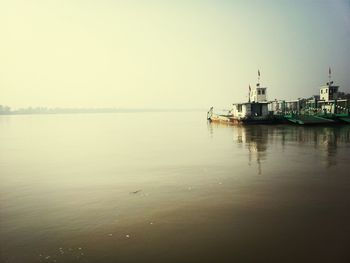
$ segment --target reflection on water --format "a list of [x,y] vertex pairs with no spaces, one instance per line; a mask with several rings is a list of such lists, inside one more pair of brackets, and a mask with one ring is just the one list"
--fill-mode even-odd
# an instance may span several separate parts
[[323,127],[317,126],[309,127],[305,127],[282,125],[248,125],[244,126],[240,125],[233,125],[208,122],[208,128],[211,135],[213,138],[217,129],[228,129],[232,131],[233,142],[238,144],[242,148],[246,149],[248,153],[248,160],[249,166],[253,160],[258,164],[258,174],[262,174],[262,161],[265,161],[268,155],[265,153],[274,145],[279,143],[284,150],[287,143],[295,146],[300,147],[313,145],[314,149],[327,160],[326,163],[326,167],[337,165],[337,147],[339,143],[345,145],[350,142],[350,130],[349,125],[329,126]]
[[167,113],[103,114],[0,116],[0,263],[48,262],[267,262],[349,262],[348,247],[350,240],[350,187],[349,138],[350,126],[319,127],[277,126],[226,126],[206,123],[205,114],[196,112]]

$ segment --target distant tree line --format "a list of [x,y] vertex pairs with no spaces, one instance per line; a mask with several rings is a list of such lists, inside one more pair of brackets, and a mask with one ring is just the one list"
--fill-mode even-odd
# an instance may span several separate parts
[[152,108],[154,109],[148,108],[127,109],[119,108],[56,108],[38,107],[34,107],[20,108],[15,110],[11,110],[9,106],[0,105],[0,115],[5,115],[28,114],[60,114],[83,113],[112,113],[116,112],[121,113],[126,112],[130,113],[135,112],[170,112],[179,111],[177,112],[186,111],[193,111],[204,110],[202,109],[195,108],[187,109],[160,109]]
[[11,108],[8,106],[0,105],[0,114],[10,114],[11,112]]
[[21,108],[14,110],[10,110],[12,109],[8,106],[0,105],[0,114],[48,114],[69,113],[100,113],[115,112],[119,110],[115,108],[57,108],[37,107],[33,107]]

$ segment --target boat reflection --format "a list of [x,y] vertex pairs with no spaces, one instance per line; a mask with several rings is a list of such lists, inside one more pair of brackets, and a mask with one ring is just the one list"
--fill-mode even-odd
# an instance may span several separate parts
[[219,129],[228,129],[232,131],[232,138],[234,143],[239,147],[248,151],[248,165],[252,166],[252,162],[256,162],[258,169],[258,174],[262,174],[262,166],[269,156],[273,155],[272,152],[281,149],[282,152],[295,150],[296,147],[305,147],[314,149],[313,153],[321,156],[320,160],[326,168],[337,165],[337,153],[340,147],[350,147],[346,144],[350,142],[350,125],[319,127],[320,126],[308,127],[304,127],[285,125],[233,125],[217,123],[208,123],[208,128],[212,138],[220,135]]

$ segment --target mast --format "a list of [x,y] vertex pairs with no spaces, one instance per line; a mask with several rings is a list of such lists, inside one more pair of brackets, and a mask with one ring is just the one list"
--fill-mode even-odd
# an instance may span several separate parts
[[251,100],[250,98],[251,94],[251,87],[249,83],[249,88],[248,101],[250,104]]

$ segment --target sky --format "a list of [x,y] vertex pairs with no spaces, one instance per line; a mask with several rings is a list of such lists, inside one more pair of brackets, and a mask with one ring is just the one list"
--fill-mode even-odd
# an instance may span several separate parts
[[111,107],[134,108],[208,108],[212,106],[225,107],[235,102],[247,101],[249,85],[254,86],[257,81],[257,70],[261,71],[261,84],[268,87],[268,99],[294,99],[318,94],[320,86],[328,80],[328,68],[331,67],[333,81],[339,85],[341,91],[350,92],[350,0],[311,0],[297,1],[277,0],[273,1],[233,0],[141,1],[93,0],[0,0],[0,104],[15,108],[31,106],[56,107]]

